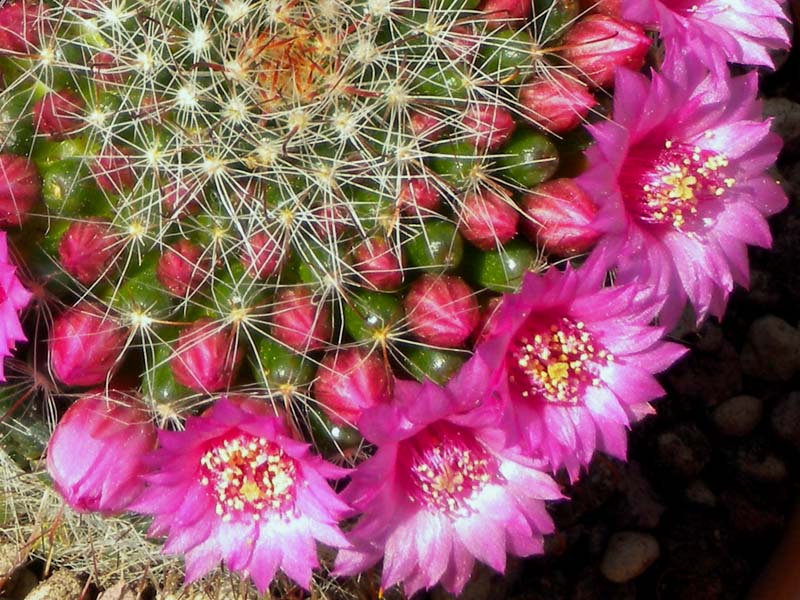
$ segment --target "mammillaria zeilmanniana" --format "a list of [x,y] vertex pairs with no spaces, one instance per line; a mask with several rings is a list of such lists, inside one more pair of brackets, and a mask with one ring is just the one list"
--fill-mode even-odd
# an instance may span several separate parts
[[[788,46],[779,1],[764,0],[720,14],[717,2],[616,1],[538,0],[53,0],[13,1],[0,6],[0,218],[11,252],[3,254],[1,290],[7,380],[0,406],[25,427],[4,434],[16,445],[14,482],[53,505],[53,489],[92,526],[61,531],[74,547],[90,543],[92,564],[54,548],[51,557],[109,578],[115,571],[115,540],[127,538],[128,578],[173,568],[168,556],[184,556],[187,580],[198,579],[222,566],[252,580],[257,587],[330,589],[336,576],[339,598],[370,581],[347,576],[379,570],[382,586],[400,585],[407,593],[439,584],[459,594],[477,559],[502,572],[506,556],[539,554],[552,527],[545,503],[564,500],[552,476],[561,467],[576,480],[597,450],[625,457],[626,428],[653,411],[650,403],[664,393],[654,378],[685,351],[663,338],[688,299],[700,315],[721,315],[734,282],[747,283],[746,244],[770,244],[765,218],[781,209],[786,197],[766,174],[780,147],[760,113],[754,75],[730,78],[726,61],[769,65],[767,50]],[[125,471],[136,474],[137,493],[123,494],[102,446],[125,446]],[[119,528],[149,523],[149,540],[116,534]],[[20,513],[15,533],[30,532],[38,515]],[[37,432],[61,416],[49,445]],[[649,50],[657,34],[667,47],[665,58]],[[37,475],[45,456],[52,486]]]

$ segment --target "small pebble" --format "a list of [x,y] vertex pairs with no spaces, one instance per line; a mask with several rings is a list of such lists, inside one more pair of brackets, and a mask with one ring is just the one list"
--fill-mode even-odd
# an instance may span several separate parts
[[676,475],[689,479],[695,478],[703,471],[711,456],[711,446],[705,435],[694,424],[688,424],[660,434],[657,439],[657,449],[659,462]]
[[778,403],[773,409],[770,421],[773,430],[780,439],[785,442],[794,446],[795,448],[800,449],[800,392],[792,392],[785,398]]
[[25,600],[77,600],[80,596],[83,586],[71,571],[64,570],[60,570],[55,572],[47,579],[43,581],[29,594]]
[[685,490],[685,496],[688,501],[702,506],[713,507],[717,505],[717,499],[714,493],[703,480],[698,479],[690,483]]
[[601,563],[601,572],[609,580],[616,583],[622,583],[632,580],[646,571],[658,558],[660,554],[659,544],[655,537],[646,533],[634,532],[619,532],[612,535]]
[[788,470],[786,464],[779,458],[773,454],[768,454],[764,456],[759,456],[751,452],[742,452],[739,456],[737,462],[738,467],[741,473],[750,478],[767,483],[778,483],[786,479],[788,475]]
[[97,600],[137,600],[137,594],[122,582],[120,582],[100,593]]
[[741,355],[742,370],[748,375],[766,381],[782,382],[791,380],[800,370],[800,331],[782,319],[773,315],[768,315],[758,319],[751,324]]
[[752,432],[761,420],[763,409],[763,402],[758,398],[747,395],[742,395],[733,397],[717,406],[712,413],[713,420],[718,430],[724,435],[734,437],[744,436]]

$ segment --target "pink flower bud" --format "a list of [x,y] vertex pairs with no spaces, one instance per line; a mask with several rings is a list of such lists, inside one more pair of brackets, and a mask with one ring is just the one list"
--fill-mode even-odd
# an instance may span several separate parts
[[546,79],[537,79],[523,86],[519,93],[519,101],[525,110],[521,113],[527,120],[553,133],[562,133],[575,128],[585,119],[591,108],[597,104],[597,100],[588,90],[584,84],[569,76],[553,70]]
[[465,238],[478,248],[485,250],[496,249],[499,244],[503,244],[511,239],[516,235],[519,218],[518,212],[510,198],[510,194],[501,194],[489,189],[482,189],[481,191],[468,193],[463,200],[460,211],[459,230]]
[[209,318],[200,318],[181,332],[176,343],[175,354],[170,361],[170,367],[178,383],[198,392],[215,392],[230,386],[241,364],[242,351],[237,349],[235,333],[228,327],[221,326]]
[[200,210],[200,204],[198,198],[202,188],[198,182],[191,180],[178,177],[173,177],[161,188],[161,194],[162,208],[163,212],[171,218],[183,218],[187,216],[197,214]]
[[532,12],[533,0],[484,0],[480,6],[482,12],[485,19],[494,25],[509,25],[516,29],[521,29],[532,16]]
[[347,423],[355,425],[363,411],[376,405],[390,402],[392,390],[392,380],[389,369],[380,356],[374,352],[368,354],[356,347],[327,353],[324,357],[317,372],[317,377],[313,385],[314,396],[333,423],[340,425]]
[[65,271],[85,285],[90,285],[107,273],[118,250],[117,244],[119,239],[113,232],[109,224],[97,219],[73,222],[61,238],[58,249],[60,262]]
[[0,7],[0,51],[9,51],[16,54],[29,54],[35,52],[40,42],[40,29],[42,25],[42,4],[24,1],[18,1],[7,3]]
[[351,218],[348,209],[340,203],[336,201],[331,202],[329,201],[312,209],[310,213],[311,222],[316,233],[324,240],[334,240],[339,239],[351,224]]
[[411,113],[410,118],[410,127],[414,137],[423,141],[436,141],[441,138],[445,130],[442,118],[428,111],[422,110],[418,110]]
[[453,62],[471,63],[476,56],[480,45],[481,37],[470,27],[457,25],[445,31],[444,36],[441,42],[443,51]]
[[356,262],[353,266],[367,285],[379,290],[396,290],[403,282],[403,272],[397,254],[397,250],[393,249],[384,237],[372,237],[355,248],[354,253]]
[[622,13],[622,4],[623,0],[581,0],[580,5],[582,11],[594,12],[608,15],[616,17],[620,17]]
[[93,79],[104,84],[119,84],[124,83],[126,77],[125,73],[121,69],[118,61],[114,54],[108,51],[100,51],[95,54],[91,60],[92,74]]
[[56,92],[49,92],[36,102],[33,108],[34,123],[37,133],[46,134],[55,139],[61,139],[79,130],[84,123],[82,113],[85,107],[83,99],[75,93],[69,90],[63,90]]
[[73,403],[58,423],[48,445],[47,456],[47,468],[56,489],[71,508],[81,512],[99,512],[107,515],[122,512],[139,496],[145,485],[144,476],[147,471],[143,458],[156,447],[156,431],[145,408],[140,402],[112,390],[107,396],[98,391],[86,394]]
[[286,246],[269,231],[259,231],[249,237],[247,242],[242,248],[240,255],[240,260],[247,270],[249,274],[255,278],[265,279],[279,272],[286,260]]
[[652,41],[639,25],[610,16],[599,14],[590,14],[580,20],[568,30],[563,39],[562,56],[584,76],[591,84],[601,87],[611,85],[614,80],[614,74],[617,68],[622,66],[638,71],[643,65]]
[[468,140],[479,150],[493,151],[503,146],[513,132],[516,126],[513,116],[508,110],[498,105],[486,104],[481,104],[467,109],[462,119],[462,124],[466,131]]
[[539,185],[524,196],[521,204],[526,216],[522,221],[522,230],[530,240],[542,244],[548,252],[563,256],[573,255],[587,250],[598,240],[599,234],[591,225],[597,212],[597,207],[586,192],[571,179],[555,179]]
[[475,330],[474,338],[476,347],[484,341],[492,334],[495,327],[496,315],[503,298],[502,296],[492,296],[481,309],[479,323]]
[[210,261],[206,258],[201,258],[203,252],[199,246],[185,239],[181,239],[167,248],[158,261],[156,275],[160,283],[173,294],[180,297],[186,297],[195,291],[203,282],[210,272]]
[[449,348],[463,347],[477,325],[480,318],[479,307],[472,290],[461,278],[454,276],[437,276],[425,274],[414,282],[404,300],[404,305],[408,323],[413,335],[423,342],[437,346]]
[[128,335],[128,330],[113,317],[96,304],[85,301],[75,306],[69,308],[55,319],[52,328],[49,343],[51,371],[58,380],[69,386],[88,386],[103,383],[120,361]]
[[0,225],[9,226],[17,226],[26,220],[29,212],[40,199],[42,184],[35,164],[26,158],[9,154],[1,154],[0,159]]
[[418,178],[407,179],[401,182],[400,190],[398,196],[397,204],[401,211],[408,215],[429,214],[437,210],[441,202],[441,196],[439,191],[426,177],[416,177]]
[[130,156],[132,152],[129,148],[112,146],[107,146],[90,166],[98,187],[105,191],[112,193],[119,193],[134,186],[136,180],[136,176]]
[[296,288],[285,288],[279,291],[275,298],[273,320],[271,331],[275,338],[286,345],[300,351],[308,351],[320,349],[329,341],[332,334],[331,314],[329,308],[326,304],[318,302],[310,289],[303,287]]

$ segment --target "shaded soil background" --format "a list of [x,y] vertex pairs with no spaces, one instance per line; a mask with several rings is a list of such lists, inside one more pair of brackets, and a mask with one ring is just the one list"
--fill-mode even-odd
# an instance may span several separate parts
[[[658,414],[635,427],[630,438],[629,463],[598,456],[581,482],[566,491],[573,501],[552,506],[559,533],[549,538],[547,555],[523,561],[510,559],[506,577],[481,569],[462,595],[463,600],[730,600],[743,598],[779,541],[791,512],[800,497],[800,231],[800,40],[795,27],[795,49],[777,72],[762,77],[766,113],[775,118],[775,129],[786,141],[777,168],[790,196],[790,208],[773,219],[774,249],[751,251],[752,289],[735,291],[723,323],[707,322],[698,332],[689,323],[675,335],[693,349],[691,354],[662,378],[669,395],[658,403]],[[33,564],[0,594],[0,598],[47,600],[94,598],[98,591],[85,587],[72,574],[56,573],[46,591],[38,581],[43,565]],[[102,600],[134,600],[139,595],[119,588],[101,595]],[[438,589],[417,597],[442,600],[450,596]],[[800,2],[794,2],[795,13],[800,16]]]

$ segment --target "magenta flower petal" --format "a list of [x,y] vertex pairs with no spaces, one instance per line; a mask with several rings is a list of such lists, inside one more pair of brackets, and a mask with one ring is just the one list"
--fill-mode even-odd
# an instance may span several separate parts
[[781,0],[622,0],[623,17],[659,31],[667,50],[666,62],[679,61],[683,53],[690,52],[718,74],[727,75],[727,62],[773,67],[773,63],[768,51],[772,49],[786,49],[789,45],[789,36],[784,22],[788,20]]
[[[533,466],[530,460],[507,446],[505,434],[498,428],[499,413],[480,406],[463,413],[474,397],[486,399],[489,380],[474,379],[469,399],[456,396],[466,385],[457,375],[454,387],[442,388],[431,383],[395,382],[395,406],[376,406],[366,411],[359,423],[361,432],[378,447],[377,453],[357,468],[342,496],[363,514],[349,536],[354,548],[339,551],[335,573],[344,575],[357,573],[383,559],[382,586],[387,587],[401,583],[409,597],[420,588],[429,588],[440,582],[451,592],[458,594],[466,583],[476,558],[499,571],[504,571],[507,550],[523,556],[542,550],[541,537],[553,529],[544,507],[544,500],[561,498],[556,482]],[[465,370],[470,376],[486,373],[486,368],[478,357],[479,368]]]
[[7,241],[7,236],[6,232],[0,232],[0,382],[5,381],[3,361],[6,356],[11,356],[17,342],[23,342],[27,340],[22,328],[19,316],[30,300],[31,294],[24,286],[16,274],[16,267],[9,261]]
[[318,566],[316,541],[346,548],[348,544],[337,524],[351,510],[336,495],[326,480],[340,477],[347,472],[311,454],[308,445],[293,440],[287,426],[268,404],[242,397],[222,398],[200,417],[189,417],[183,432],[159,432],[159,447],[147,459],[153,471],[146,477],[148,486],[131,509],[154,517],[150,535],[166,535],[165,553],[184,553],[187,582],[199,579],[223,562],[229,569],[251,576],[260,591],[265,592],[278,568],[304,588],[309,589],[313,569]]
[[775,161],[781,140],[769,130],[769,121],[760,120],[754,77],[748,76],[731,79],[714,77],[699,63],[688,62],[685,70],[669,78],[654,72],[651,79],[629,71],[618,72],[613,120],[590,127],[596,143],[588,152],[589,168],[577,181],[592,196],[599,209],[593,226],[600,234],[597,249],[614,258],[618,282],[638,281],[666,300],[661,316],[663,324],[674,324],[688,298],[700,320],[709,313],[720,317],[735,282],[747,283],[746,245],[770,246],[771,239],[765,218],[786,206],[786,195],[763,172]]
[[602,288],[606,270],[603,257],[596,253],[580,270],[551,268],[542,276],[528,273],[520,293],[505,295],[473,359],[495,366],[495,374],[484,378],[494,381],[491,388],[507,409],[507,427],[537,462],[554,470],[565,466],[574,480],[582,466],[588,463],[597,448],[624,457],[627,426],[647,411],[648,402],[664,394],[653,375],[686,352],[684,348],[661,340],[664,329],[649,325],[659,306],[644,305],[636,285]]

